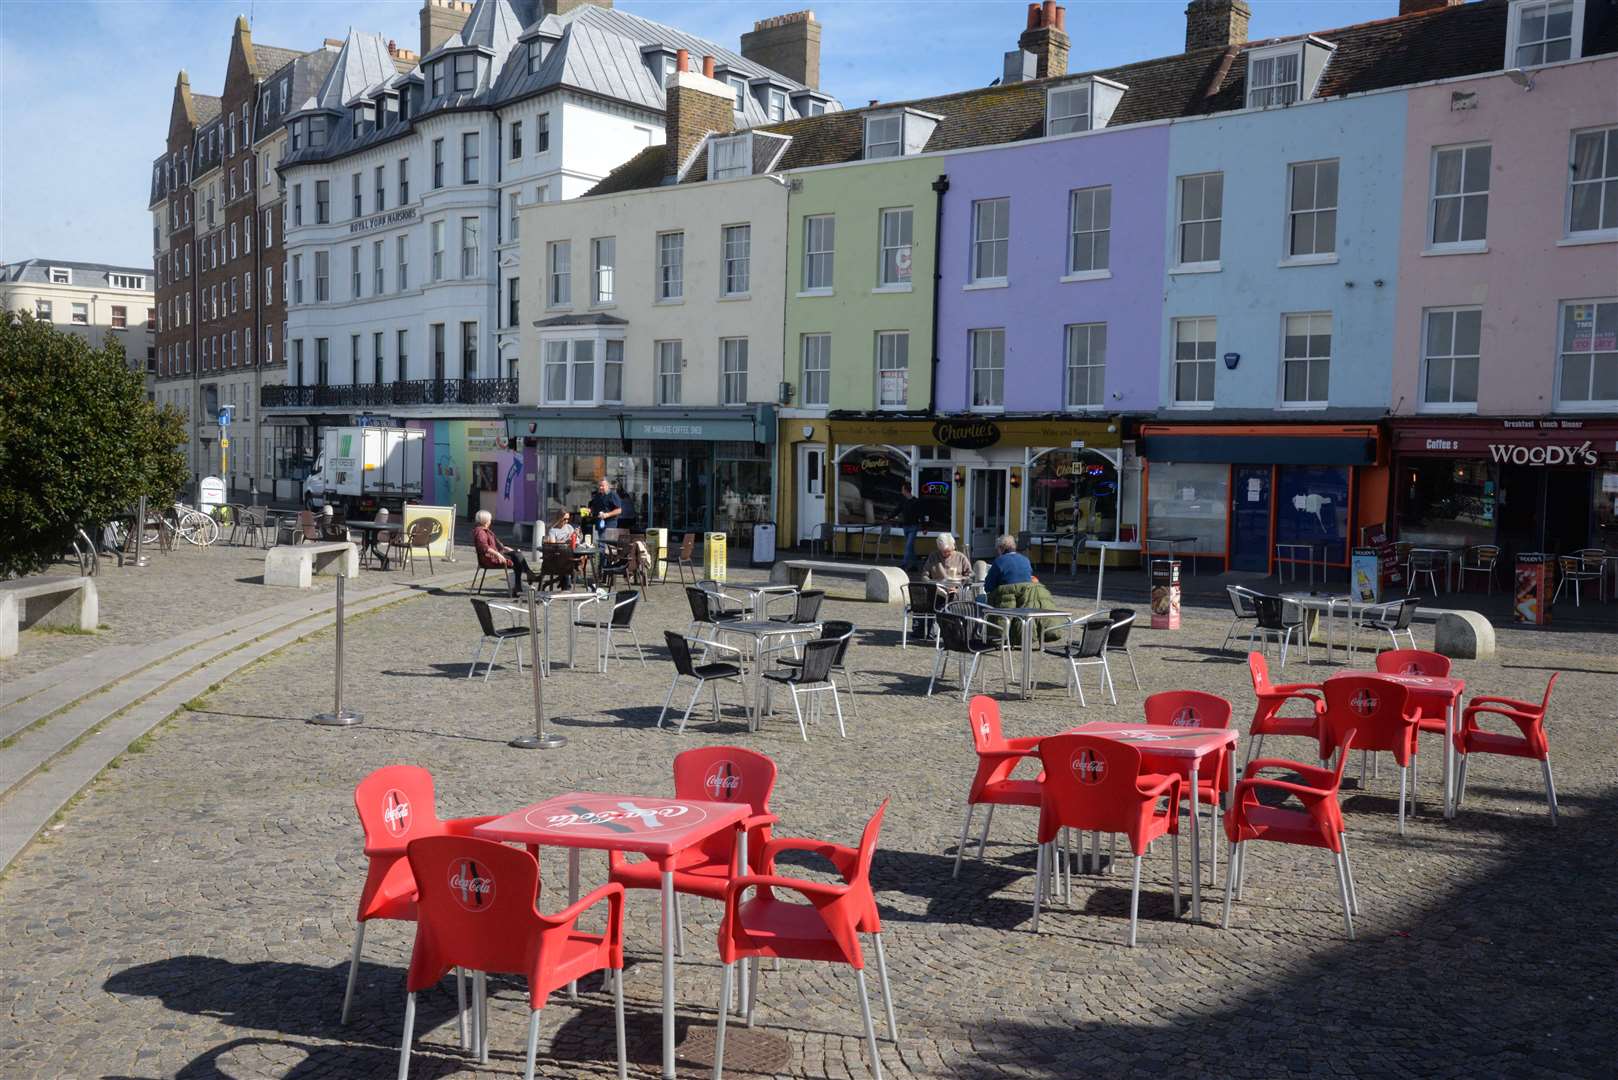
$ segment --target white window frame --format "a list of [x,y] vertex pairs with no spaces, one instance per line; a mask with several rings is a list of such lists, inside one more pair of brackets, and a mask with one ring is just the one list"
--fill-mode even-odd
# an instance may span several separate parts
[[460,217],[461,279],[475,279],[481,276],[481,245],[480,241],[481,221],[480,216],[473,215]]
[[729,299],[742,299],[750,296],[751,273],[751,223],[737,223],[721,226],[721,253],[720,296]]
[[559,240],[546,243],[546,307],[551,309],[572,307],[571,278],[571,240]]
[[[914,208],[910,206],[882,208],[879,212],[879,255],[877,289],[881,291],[893,291],[908,292],[913,290],[914,222]],[[890,237],[889,222],[896,223],[895,235]],[[889,278],[890,254],[893,268],[893,276]]]
[[616,236],[593,238],[590,243],[591,259],[591,306],[607,306],[615,304],[616,288]]
[[[1182,175],[1177,178],[1175,193],[1176,224],[1175,231],[1175,270],[1198,272],[1220,270],[1222,253],[1223,191],[1224,174],[1221,170]],[[1194,180],[1201,184],[1196,218],[1186,216],[1186,185]],[[1208,212],[1207,186],[1209,178],[1219,178],[1219,210],[1211,217]],[[1199,230],[1199,258],[1192,260],[1185,259],[1187,230],[1194,227]],[[1219,250],[1212,259],[1206,258],[1209,224],[1216,225]]]
[[663,406],[678,406],[682,404],[684,358],[682,340],[675,339],[654,341],[654,369],[656,380],[657,404]]
[[[977,200],[972,203],[968,275],[968,287],[998,287],[1006,285],[1009,272],[1009,197],[1003,196]],[[989,235],[984,235],[986,210],[988,214]]]
[[[1070,190],[1068,204],[1068,233],[1064,281],[1096,280],[1110,278],[1110,233],[1112,188],[1110,184]],[[1080,229],[1080,206],[1087,201],[1090,207],[1089,228]],[[1081,249],[1081,242],[1088,247],[1090,266],[1080,267],[1078,255]],[[1096,253],[1098,249],[1103,253],[1098,261]]]
[[[1582,36],[1585,12],[1585,0],[1513,0],[1509,9],[1506,50],[1504,64],[1507,69],[1530,68],[1582,57]],[[1555,6],[1562,6],[1568,2],[1571,8],[1570,33],[1566,38],[1559,37],[1527,43],[1522,41],[1522,22],[1528,14]],[[1569,53],[1567,57],[1550,60],[1529,58],[1526,64],[1520,50],[1543,46],[1547,41],[1558,42],[1564,40],[1569,41]]]
[[[1590,398],[1582,400],[1569,400],[1564,397],[1566,388],[1565,361],[1570,352],[1565,351],[1566,333],[1565,327],[1569,309],[1585,305],[1596,306],[1598,311],[1594,313],[1599,328],[1599,307],[1615,308],[1614,317],[1618,320],[1618,295],[1606,297],[1563,301],[1559,303],[1555,346],[1556,368],[1556,409],[1560,412],[1596,412],[1611,413],[1618,405],[1618,392],[1611,398]],[[1591,357],[1591,369],[1588,380],[1588,387],[1594,389],[1594,356],[1611,352],[1618,353],[1618,349],[1598,349],[1593,339],[1589,350],[1579,350],[1571,354]]]
[[[863,132],[863,158],[869,160],[904,156],[904,114],[899,112],[867,114]],[[890,138],[886,128],[890,121],[895,129]]]
[[684,233],[681,229],[656,233],[655,248],[657,276],[655,290],[656,303],[681,303],[684,299],[684,278],[683,267]]
[[[1487,225],[1493,166],[1492,144],[1488,141],[1433,146],[1430,155],[1429,180],[1424,251],[1432,254],[1481,252],[1487,250]],[[1455,200],[1460,203],[1461,216],[1457,228],[1457,239],[1452,241],[1435,241],[1434,236],[1438,221],[1438,203],[1440,199]],[[1466,161],[1468,153],[1479,149],[1489,150],[1489,167],[1484,171],[1490,182],[1489,186],[1477,191],[1466,190]],[[1440,155],[1455,152],[1461,153],[1460,187],[1457,192],[1442,194],[1438,192]],[[1480,239],[1461,239],[1467,221],[1466,199],[1483,196],[1484,234]]]
[[[831,354],[831,334],[822,332],[800,334],[800,404],[805,407],[829,407]],[[810,391],[813,384],[820,391],[812,396]],[[811,356],[816,364],[810,367]]]
[[747,405],[748,387],[747,383],[749,351],[748,337],[726,337],[719,340],[720,374],[719,398],[721,406],[729,407]]
[[50,267],[48,276],[50,284],[57,285],[70,285],[72,282],[72,273],[70,269],[57,267]]
[[1569,152],[1570,167],[1564,219],[1564,237],[1575,242],[1597,242],[1618,239],[1618,212],[1614,212],[1612,221],[1598,221],[1597,228],[1573,230],[1574,195],[1578,188],[1594,187],[1597,198],[1597,206],[1604,210],[1606,205],[1602,195],[1607,186],[1618,188],[1618,171],[1581,179],[1574,171],[1578,161],[1576,150],[1580,137],[1599,136],[1603,139],[1602,159],[1618,170],[1618,124],[1577,130],[1570,133]]
[[[563,407],[589,407],[621,403],[622,393],[622,370],[624,339],[621,335],[583,333],[567,337],[547,337],[540,341],[540,396],[545,404]],[[577,346],[588,342],[592,345],[589,364],[591,375],[591,394],[587,397],[578,396],[577,374],[584,365],[579,362]],[[565,397],[551,396],[551,372],[555,366],[556,346],[562,346],[562,363],[565,368]],[[608,364],[619,365],[619,395],[615,398],[605,396]],[[616,346],[617,360],[610,359],[609,346]]]
[[[1453,306],[1427,308],[1423,310],[1420,325],[1420,365],[1418,371],[1420,402],[1420,411],[1432,413],[1476,413],[1477,400],[1454,402],[1454,364],[1457,359],[1470,359],[1478,365],[1478,382],[1481,387],[1482,321],[1482,307],[1475,305]],[[1454,321],[1456,316],[1475,311],[1479,316],[1478,354],[1458,353],[1454,350]],[[1450,361],[1449,390],[1451,401],[1429,401],[1427,397],[1428,371],[1431,361],[1436,358]],[[1451,346],[1449,353],[1437,354],[1429,353],[1428,346],[1430,321],[1434,315],[1448,316],[1451,320]]]
[[[1174,408],[1195,409],[1211,409],[1217,400],[1218,338],[1218,319],[1213,316],[1185,316],[1172,319],[1169,338],[1170,356],[1170,398]],[[1208,397],[1180,398],[1180,367],[1186,364],[1209,365],[1211,373]],[[1184,324],[1192,324],[1195,334],[1193,339],[1198,355],[1183,359],[1179,356],[1180,332]],[[1213,333],[1207,343],[1210,347],[1210,354],[1207,358],[1200,355],[1200,347],[1203,343],[1202,329],[1212,327]],[[1196,373],[1197,391],[1201,391],[1201,367]]]
[[[909,336],[908,330],[885,330],[876,332],[874,348],[877,408],[883,411],[902,411],[908,408]],[[885,372],[903,372],[902,377],[898,377],[898,384],[903,391],[896,400],[890,400],[885,391]],[[893,359],[899,342],[903,342],[904,363],[884,367],[884,361]],[[895,347],[885,350],[885,343],[893,342]],[[884,356],[885,351],[891,355]]]
[[[1046,122],[1045,135],[1050,136],[1091,131],[1093,112],[1093,85],[1086,81],[1051,87],[1047,92]],[[1082,107],[1074,110],[1070,101],[1077,96]],[[1058,113],[1059,101],[1063,102],[1064,111]]]
[[[1334,263],[1338,261],[1337,245],[1339,212],[1341,200],[1341,159],[1318,159],[1308,161],[1292,162],[1287,164],[1286,208],[1283,243],[1283,262],[1290,265]],[[1318,242],[1319,216],[1330,212],[1332,221],[1332,241],[1330,251],[1294,252],[1295,226],[1303,215],[1311,215],[1311,237]],[[1317,203],[1308,207],[1300,207],[1294,204],[1298,169],[1314,169],[1311,196]],[[1320,204],[1320,168],[1329,165],[1336,170],[1335,194],[1329,205]]]
[[[1104,322],[1090,322],[1065,325],[1063,338],[1064,366],[1063,405],[1067,412],[1091,412],[1106,408],[1105,383],[1108,324]],[[1075,401],[1076,374],[1081,371],[1085,373],[1085,384],[1087,391],[1095,390],[1095,394],[1086,393],[1086,398],[1094,396],[1097,400]],[[1076,363],[1076,345],[1082,336],[1085,345],[1084,364]],[[1101,387],[1095,388],[1095,373],[1099,370]],[[1099,351],[1100,361],[1095,360]]]
[[713,181],[752,175],[752,141],[751,132],[736,135],[710,138],[708,149],[708,178]]
[[[1283,107],[1303,100],[1304,47],[1302,43],[1290,43],[1279,47],[1249,50],[1247,61],[1246,90],[1246,108]],[[1267,64],[1271,73],[1288,61],[1292,61],[1293,69],[1291,78],[1284,80],[1271,76],[1264,83],[1258,83],[1258,68]]]
[[[1325,408],[1329,404],[1332,354],[1335,347],[1335,323],[1332,311],[1283,312],[1280,322],[1278,403],[1281,408],[1304,410]],[[1303,364],[1305,397],[1294,400],[1287,399],[1288,367],[1296,364]],[[1293,320],[1305,320],[1304,354],[1296,357],[1288,355],[1289,329]],[[1310,351],[1319,335],[1315,334],[1320,319],[1325,321],[1327,350],[1324,355],[1314,355]],[[1314,361],[1326,360],[1325,387],[1316,388],[1313,381]]]
[[835,289],[836,216],[832,214],[814,214],[803,217],[803,238],[802,287],[800,295],[832,295]]
[[970,407],[973,412],[1003,413],[1005,406],[1005,328],[999,327],[968,330],[969,381]]

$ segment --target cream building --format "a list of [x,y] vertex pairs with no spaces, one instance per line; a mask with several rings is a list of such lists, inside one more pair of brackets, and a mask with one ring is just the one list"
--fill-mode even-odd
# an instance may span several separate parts
[[147,373],[149,394],[155,357],[156,314],[150,269],[59,260],[31,259],[0,266],[0,306],[7,310],[25,311],[64,330],[82,335],[99,348],[115,340],[123,349],[132,368]]

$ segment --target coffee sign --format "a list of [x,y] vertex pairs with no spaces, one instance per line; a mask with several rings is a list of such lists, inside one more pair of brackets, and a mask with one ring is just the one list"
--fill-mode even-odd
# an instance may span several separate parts
[[974,419],[965,421],[943,420],[935,422],[932,429],[934,440],[941,445],[960,450],[982,450],[993,446],[1000,441],[1001,433],[997,424],[988,419]]

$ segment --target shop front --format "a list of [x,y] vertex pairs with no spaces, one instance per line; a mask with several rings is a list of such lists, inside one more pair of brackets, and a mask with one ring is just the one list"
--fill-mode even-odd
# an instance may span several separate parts
[[887,556],[898,554],[901,489],[907,482],[923,504],[925,521],[917,550],[922,556],[933,551],[932,537],[943,530],[954,533],[962,550],[974,558],[992,558],[996,537],[1008,533],[1087,533],[1112,543],[1134,541],[1133,490],[1116,424],[1105,421],[1031,420],[977,416],[936,420],[833,418],[826,422],[823,482],[813,472],[814,454],[798,453],[794,488],[801,513],[818,491],[824,495],[823,519],[831,523],[837,550],[858,552],[878,527],[886,527],[880,549]]
[[750,546],[755,525],[773,520],[772,460],[776,426],[772,406],[755,405],[745,409],[606,411],[519,408],[508,411],[504,431],[522,448],[525,461],[524,476],[533,491],[531,520],[540,516],[551,522],[564,507],[574,512],[587,504],[600,478],[608,478],[624,503],[625,528],[666,528],[673,535],[714,531],[728,533],[733,543]]
[[1520,551],[1568,553],[1590,546],[1618,550],[1618,420],[1526,418],[1522,419],[1410,419],[1391,420],[1395,484],[1392,499],[1397,539],[1435,547],[1458,548],[1490,543],[1501,547],[1508,562]]
[[1319,425],[1210,424],[1204,425],[1145,423],[1140,428],[1139,451],[1145,462],[1143,535],[1184,557],[1217,564],[1221,570],[1270,574],[1282,563],[1307,575],[1310,563],[1345,574],[1357,528],[1385,520],[1387,471],[1380,432],[1375,424]]

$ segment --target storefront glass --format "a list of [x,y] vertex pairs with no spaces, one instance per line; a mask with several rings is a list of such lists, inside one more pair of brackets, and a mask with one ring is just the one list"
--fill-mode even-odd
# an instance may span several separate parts
[[714,529],[728,534],[733,542],[751,545],[753,525],[771,519],[771,480],[769,459],[760,456],[757,443],[715,443],[715,471],[717,498],[714,517]]
[[911,461],[905,454],[886,446],[859,446],[844,450],[837,464],[836,519],[837,524],[870,524],[895,521],[898,516],[902,485],[911,481]]
[[1596,543],[1610,552],[1618,552],[1618,458],[1607,459],[1598,475],[1595,497],[1595,515]]
[[1191,536],[1195,541],[1180,547],[1180,551],[1221,556],[1226,552],[1230,466],[1223,464],[1181,463],[1152,461],[1148,473],[1148,509],[1147,532],[1153,536]]
[[1279,466],[1278,471],[1274,543],[1324,544],[1326,563],[1346,564],[1349,526],[1349,468],[1334,466]]
[[554,520],[563,507],[571,511],[577,523],[580,509],[587,506],[600,478],[608,478],[624,503],[623,528],[642,529],[648,524],[649,461],[643,457],[609,451],[604,440],[547,440],[538,455],[544,491],[543,503],[546,520]]
[[1117,468],[1111,460],[1093,449],[1058,449],[1039,452],[1028,465],[1025,486],[1027,504],[1026,521],[1028,530],[1034,532],[1082,532],[1108,542],[1118,540],[1119,478]]
[[1496,467],[1483,461],[1409,457],[1399,470],[1399,540],[1437,547],[1459,547],[1495,543],[1498,478]]

